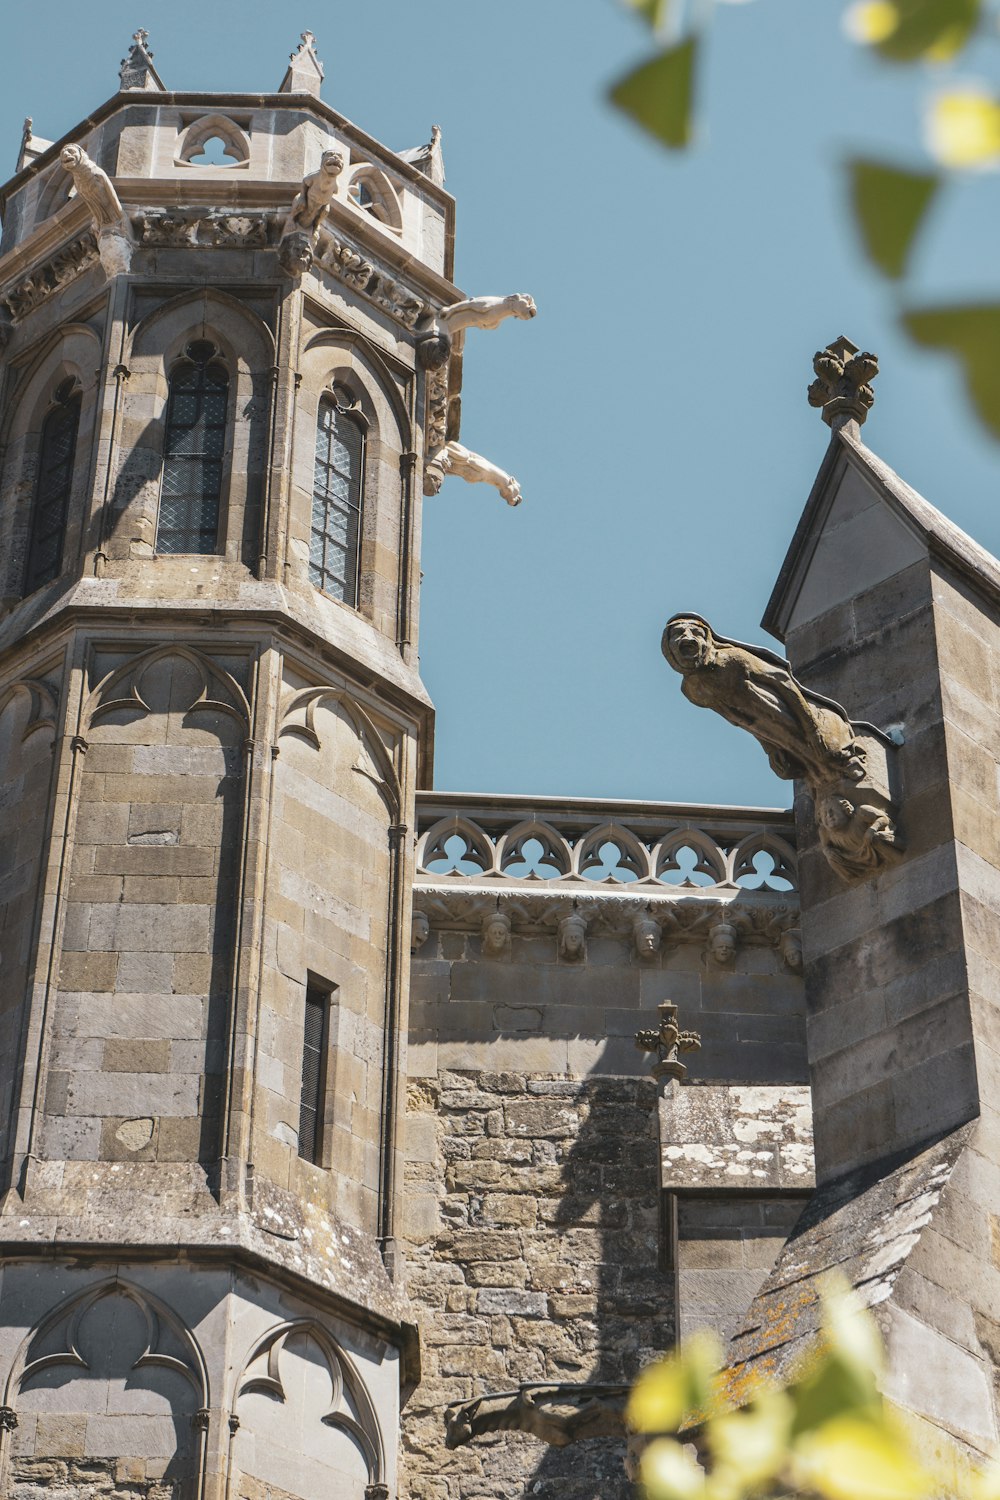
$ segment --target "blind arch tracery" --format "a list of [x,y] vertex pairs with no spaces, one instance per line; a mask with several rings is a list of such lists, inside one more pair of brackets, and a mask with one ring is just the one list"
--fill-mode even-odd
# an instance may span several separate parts
[[61,569],[64,539],[74,472],[74,464],[82,401],[81,394],[74,380],[64,381],[56,393],[56,403],[43,422],[38,454],[38,467],[23,593],[30,594],[59,575]]
[[357,607],[366,437],[366,422],[348,393],[337,388],[320,401],[317,420],[310,544],[309,577],[315,588],[353,607]]
[[184,359],[175,366],[169,376],[160,503],[156,534],[156,551],[170,554],[209,554],[217,552],[229,400],[229,373],[213,343],[200,338],[187,346]]

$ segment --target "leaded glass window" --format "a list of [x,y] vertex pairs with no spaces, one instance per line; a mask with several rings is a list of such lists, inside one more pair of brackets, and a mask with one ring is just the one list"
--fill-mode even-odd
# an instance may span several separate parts
[[174,368],[169,379],[163,471],[156,541],[158,553],[213,553],[218,550],[219,517],[228,406],[229,375],[214,345],[205,339],[189,343],[183,361]]
[[43,423],[38,459],[38,471],[24,588],[26,595],[31,593],[57,576],[60,570],[68,506],[73,481],[75,449],[81,408],[81,398],[72,381],[67,381],[57,390],[55,406]]
[[306,990],[303,1037],[298,1154],[309,1162],[320,1163],[322,1137],[323,1096],[325,1081],[325,1066],[328,1043],[328,1017],[331,998],[329,992],[310,984]]
[[310,579],[316,588],[354,607],[357,602],[365,436],[360,416],[338,399],[324,399],[320,405],[317,427],[310,549]]

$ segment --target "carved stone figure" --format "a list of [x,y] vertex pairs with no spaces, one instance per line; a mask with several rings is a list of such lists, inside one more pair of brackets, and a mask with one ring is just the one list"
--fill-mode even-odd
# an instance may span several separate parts
[[309,235],[302,231],[296,231],[284,236],[280,242],[278,254],[281,266],[289,276],[300,277],[310,269],[313,261],[313,247]]
[[837,871],[847,879],[875,872],[899,851],[899,838],[892,820],[884,809],[851,796],[851,790],[835,789],[816,798],[816,816],[821,840],[828,860]]
[[511,931],[511,919],[507,913],[497,908],[484,918],[482,930],[482,951],[484,955],[495,958],[503,956],[508,950]]
[[558,949],[560,958],[573,962],[580,961],[586,958],[586,945],[587,923],[584,917],[577,912],[572,912],[560,920],[558,927]]
[[691,702],[710,708],[755,736],[765,750],[772,768],[782,779],[804,779],[813,796],[821,845],[832,867],[846,879],[880,870],[902,850],[887,786],[873,785],[864,731],[853,724],[840,706],[799,685],[786,662],[773,653],[718,636],[701,616],[682,614],[670,618],[663,633],[662,651],[669,664],[682,675],[682,691]]
[[76,191],[90,212],[95,228],[121,227],[124,217],[123,208],[117,193],[107,173],[94,162],[79,144],[70,144],[63,148],[60,154],[60,161],[63,167],[72,178]]
[[469,482],[483,482],[494,486],[510,506],[521,504],[522,494],[517,480],[481,456],[469,450],[459,443],[451,441],[431,457],[425,468],[424,495],[437,495],[447,474],[454,473]]
[[279,262],[289,276],[299,277],[310,269],[321,228],[336,192],[338,179],[344,168],[345,160],[341,151],[329,149],[322,154],[319,168],[304,178],[300,189],[293,200],[283,226],[279,248]]
[[779,942],[779,950],[787,967],[796,973],[801,972],[803,963],[801,932],[798,928],[789,928],[781,934]]
[[714,923],[710,930],[708,944],[710,954],[717,965],[727,967],[734,962],[738,943],[738,931],[734,924],[724,919]]
[[413,911],[411,926],[411,953],[416,953],[424,946],[430,936],[430,924],[428,916],[423,911]]
[[314,238],[325,218],[331,202],[336,193],[338,179],[344,168],[345,162],[343,154],[336,149],[328,149],[322,154],[319,168],[305,177],[301,188],[294,198],[285,223],[284,233],[292,233],[298,230]]
[[636,955],[641,961],[650,962],[659,951],[662,938],[662,932],[659,924],[651,915],[647,909],[646,913],[636,918],[633,927],[633,938]]
[[713,709],[734,724],[751,732],[764,747],[773,770],[782,778],[848,776],[859,780],[864,771],[854,730],[844,711],[837,705],[802,688],[782,659],[768,651],[749,647],[715,634],[704,618],[693,615],[675,615],[668,623],[663,634],[662,651],[670,665],[683,676],[682,691],[691,702]]
[[98,238],[98,249],[106,274],[111,278],[130,271],[133,246],[131,227],[116,191],[107,173],[94,162],[80,145],[74,143],[62,148],[60,162],[73,181],[75,192],[86,205]]
[[486,1433],[511,1430],[529,1433],[552,1446],[563,1447],[585,1438],[622,1437],[626,1434],[625,1409],[629,1392],[629,1385],[538,1385],[525,1386],[493,1395],[485,1395],[446,1409],[446,1447],[455,1449]]
[[431,312],[418,326],[418,358],[425,369],[438,369],[446,363],[450,355],[454,334],[468,327],[493,329],[510,316],[524,321],[536,316],[537,308],[533,298],[528,294],[518,293],[505,296],[485,296],[466,299],[446,307],[437,313]]

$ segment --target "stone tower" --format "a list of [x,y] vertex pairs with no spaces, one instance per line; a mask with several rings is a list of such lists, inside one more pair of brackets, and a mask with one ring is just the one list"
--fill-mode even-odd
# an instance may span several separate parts
[[534,313],[530,297],[462,299],[452,278],[453,202],[444,191],[440,143],[394,155],[323,104],[314,38],[305,33],[277,93],[217,96],[166,91],[141,31],[122,66],[120,91],[55,144],[26,132],[16,175],[1,191],[0,308],[2,412],[0,684],[3,1024],[0,1034],[2,1173],[0,1491],[27,1497],[54,1487],[161,1497],[393,1495],[400,1400],[417,1377],[417,1343],[399,1282],[395,1241],[402,1043],[406,1028],[414,788],[429,779],[432,713],[415,661],[421,497],[452,471],[520,499],[517,483],[456,441],[462,330]]

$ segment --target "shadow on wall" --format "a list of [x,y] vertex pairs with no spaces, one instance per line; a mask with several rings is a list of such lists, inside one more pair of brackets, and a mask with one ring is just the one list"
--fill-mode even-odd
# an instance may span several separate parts
[[616,1500],[631,1495],[621,1442],[595,1439],[557,1450],[519,1433],[498,1434],[449,1453],[443,1445],[446,1405],[531,1382],[622,1383],[674,1342],[674,1274],[661,1268],[657,1087],[633,1038],[667,996],[680,1002],[682,1023],[705,1033],[705,1047],[692,1058],[703,1081],[806,1080],[802,986],[771,946],[744,944],[731,967],[719,967],[699,944],[666,945],[650,963],[620,937],[591,935],[584,959],[563,962],[551,935],[512,936],[504,952],[485,957],[479,933],[432,931],[413,966],[407,1135],[408,1281],[421,1315],[425,1378],[403,1415],[407,1476],[413,1500],[469,1500],[484,1493],[508,1500],[527,1494],[585,1500]]
[[41,1500],[58,1490],[100,1497],[120,1494],[124,1486],[133,1497],[169,1494],[176,1500],[193,1500],[199,1489],[202,1431],[195,1417],[205,1401],[203,1370],[183,1334],[137,1293],[107,1284],[62,1309],[31,1338],[7,1398],[18,1414],[7,1457],[4,1493],[16,1493],[23,1500]]

